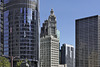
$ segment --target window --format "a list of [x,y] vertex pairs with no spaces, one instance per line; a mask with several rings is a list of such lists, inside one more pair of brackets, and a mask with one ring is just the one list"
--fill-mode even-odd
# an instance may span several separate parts
[[8,0],[4,0],[4,4],[8,3],[10,1]]

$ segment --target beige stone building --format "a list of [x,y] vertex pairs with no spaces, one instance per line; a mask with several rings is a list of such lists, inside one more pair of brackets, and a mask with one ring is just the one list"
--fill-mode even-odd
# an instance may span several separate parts
[[59,67],[59,38],[57,38],[57,34],[56,21],[56,17],[55,17],[53,9],[52,8],[51,13],[48,19],[49,20],[46,20],[43,24],[43,28],[42,26],[41,31],[40,46],[40,67]]
[[60,67],[67,67],[67,64],[62,64],[60,65],[58,66]]

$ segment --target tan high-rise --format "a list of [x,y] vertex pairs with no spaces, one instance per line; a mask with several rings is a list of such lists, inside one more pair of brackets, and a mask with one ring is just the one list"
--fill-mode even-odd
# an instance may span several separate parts
[[49,20],[46,20],[43,24],[43,28],[42,26],[41,31],[40,46],[40,67],[58,67],[59,65],[59,38],[57,38],[57,34],[56,31],[57,33],[56,21],[56,17],[55,17],[53,9],[51,9],[51,13],[48,19]]

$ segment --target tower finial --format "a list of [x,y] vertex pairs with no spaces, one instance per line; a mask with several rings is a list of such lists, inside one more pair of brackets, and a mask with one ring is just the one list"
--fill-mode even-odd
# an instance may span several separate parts
[[50,12],[52,16],[54,14],[53,7]]

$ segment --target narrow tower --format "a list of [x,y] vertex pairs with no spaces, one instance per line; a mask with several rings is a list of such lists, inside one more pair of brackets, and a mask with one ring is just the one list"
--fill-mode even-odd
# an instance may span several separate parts
[[55,17],[54,12],[52,8],[51,10],[50,14],[51,13],[47,21],[46,19],[44,23],[43,22],[43,27],[41,27],[41,31],[40,46],[40,67],[58,67],[59,65],[59,38],[57,38],[57,29],[56,25],[57,21],[56,20],[56,15]]

